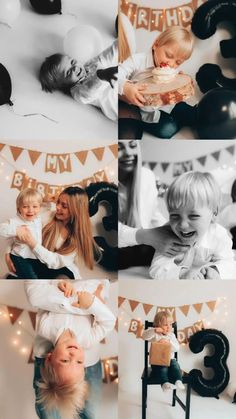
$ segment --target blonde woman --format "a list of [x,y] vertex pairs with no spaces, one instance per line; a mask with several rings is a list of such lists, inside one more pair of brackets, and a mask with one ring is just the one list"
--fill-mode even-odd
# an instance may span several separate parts
[[[17,236],[20,241],[28,245],[35,257],[35,266],[36,278],[42,279],[49,278],[55,278],[59,275],[65,275],[72,279],[81,277],[78,264],[78,260],[82,260],[89,269],[93,268],[96,256],[99,258],[100,254],[100,250],[93,239],[92,231],[92,227],[89,215],[88,198],[87,193],[82,188],[76,187],[67,187],[59,196],[56,205],[56,211],[48,214],[47,221],[43,229],[42,236],[42,244],[36,240],[27,226],[22,225],[17,232]],[[14,271],[14,265],[10,262],[8,256],[8,266],[11,271]]]
[[169,256],[173,256],[179,252],[185,252],[188,247],[182,244],[180,239],[174,234],[168,226],[163,226],[165,220],[158,207],[157,190],[155,182],[155,178],[152,171],[142,166],[142,161],[139,141],[133,140],[128,140],[124,141],[119,141],[119,242],[119,265],[120,269],[130,266],[147,265],[151,262],[155,249],[161,254]]

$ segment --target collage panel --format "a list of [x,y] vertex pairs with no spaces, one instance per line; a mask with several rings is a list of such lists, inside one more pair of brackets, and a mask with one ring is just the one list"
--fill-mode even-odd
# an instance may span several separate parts
[[[213,285],[211,281],[161,282],[130,279],[126,281],[120,281],[119,288],[119,417],[122,418],[128,415],[130,419],[143,418],[151,418],[173,419],[184,418],[199,419],[208,417],[233,419],[235,415],[235,381],[236,373],[234,357],[234,352],[236,344],[233,321],[235,314],[235,305],[236,281],[218,282]],[[185,405],[185,412],[182,405],[179,400]]]
[[182,280],[190,279],[203,280],[207,279],[216,280],[236,279],[235,234],[235,154],[235,142],[231,140],[205,141],[193,141],[164,142],[147,140],[123,140],[119,142],[119,280],[133,279]]
[[33,141],[44,139],[63,140],[79,140],[80,138],[90,140],[117,138],[117,69],[118,58],[117,51],[117,32],[116,28],[117,6],[116,0],[107,1],[103,0],[95,3],[91,0],[84,1],[68,0],[11,0],[1,3],[0,16],[1,29],[0,34],[0,105],[0,117],[1,121],[0,136],[12,140],[29,139]]

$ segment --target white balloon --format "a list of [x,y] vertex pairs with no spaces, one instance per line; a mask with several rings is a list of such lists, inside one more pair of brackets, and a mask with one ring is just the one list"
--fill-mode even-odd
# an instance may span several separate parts
[[18,18],[20,11],[21,7],[20,0],[0,0],[0,23],[3,23],[8,25],[11,26],[14,21]]
[[100,34],[97,29],[92,26],[88,25],[81,25],[71,29],[66,35],[64,39],[64,48],[65,54],[69,55],[70,57],[74,58],[83,64],[103,51],[103,43],[102,38]]

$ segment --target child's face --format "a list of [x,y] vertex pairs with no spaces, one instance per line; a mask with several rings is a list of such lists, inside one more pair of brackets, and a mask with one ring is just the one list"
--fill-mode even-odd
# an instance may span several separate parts
[[169,42],[159,47],[157,43],[153,46],[155,66],[161,65],[159,64],[164,63],[170,66],[168,67],[174,68],[174,69],[181,65],[185,60],[185,58],[179,54],[179,47],[178,43],[174,42]]
[[62,221],[65,225],[68,221],[69,222],[71,216],[70,214],[68,202],[68,197],[67,195],[62,193],[59,197],[56,204],[56,213],[55,215],[57,220]]
[[64,56],[63,56],[59,65],[58,69],[61,76],[64,84],[69,86],[74,84],[78,82],[82,82],[86,77],[86,72],[84,66],[80,65],[76,60],[66,55]]
[[58,377],[61,383],[74,383],[81,382],[84,378],[84,353],[82,348],[78,345],[77,340],[73,337],[68,337],[68,338],[58,341],[53,351],[49,355],[48,353],[48,358],[57,374]]
[[138,154],[137,143],[135,140],[125,140],[123,141],[119,141],[118,145],[119,169],[120,170],[124,172],[132,172],[134,169],[137,163],[137,158]]
[[23,202],[23,205],[19,208],[19,212],[22,218],[27,221],[33,221],[38,215],[40,211],[41,206],[37,199],[30,199],[29,201]]
[[172,319],[164,319],[163,322],[162,322],[160,327],[162,328],[164,334],[168,334],[171,333],[172,329]]
[[174,233],[184,242],[189,244],[193,243],[203,236],[207,231],[214,217],[212,210],[205,206],[205,207],[186,205],[185,207],[175,210],[171,210],[169,214],[169,219],[170,225]]

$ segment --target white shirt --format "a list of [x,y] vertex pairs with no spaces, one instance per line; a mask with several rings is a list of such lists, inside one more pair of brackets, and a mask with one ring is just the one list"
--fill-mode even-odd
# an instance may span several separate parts
[[[78,83],[71,88],[71,95],[76,101],[95,106],[101,109],[105,116],[110,119],[116,121],[118,117],[118,81],[112,81],[113,87],[111,87],[109,82],[100,80],[94,71],[92,75],[82,83]],[[118,44],[116,40],[112,45],[88,63],[88,68],[93,66],[94,69],[103,69],[114,66],[118,66]]]
[[148,328],[143,331],[142,338],[145,340],[152,342],[157,342],[163,339],[163,340],[167,340],[171,345],[171,358],[172,360],[175,356],[175,352],[177,352],[178,351],[180,346],[178,341],[174,333],[172,332],[166,335],[165,334],[157,333],[155,332],[155,328]]
[[42,239],[42,225],[41,216],[37,217],[32,221],[24,220],[21,216],[17,214],[16,216],[10,219],[6,222],[0,224],[0,236],[7,238],[13,238],[12,242],[11,251],[12,254],[24,258],[28,258],[35,259],[36,257],[34,253],[27,244],[21,243],[16,237],[16,228],[24,225],[28,227],[32,235],[37,242],[41,245]]
[[204,266],[216,266],[219,272],[221,279],[236,279],[236,262],[234,259],[234,254],[232,248],[232,241],[227,231],[220,224],[215,223],[210,225],[208,230],[200,240],[183,256],[183,259],[180,263],[175,261],[176,256],[171,258],[161,255],[157,252],[155,252],[149,272],[151,277],[154,279],[169,279],[167,280],[179,279],[180,272],[183,267],[188,268],[194,268],[198,269]]
[[[85,349],[85,367],[90,366],[95,364],[99,359],[99,343],[114,327],[116,319],[108,307],[95,297],[93,303],[88,310],[84,310],[71,306],[71,299],[66,298],[62,292],[57,287],[57,281],[51,281],[44,280],[40,281],[25,281],[25,288],[29,301],[33,307],[38,308],[36,320],[36,335],[33,352],[35,357],[44,357],[56,342],[63,331],[67,329],[73,331],[79,344]],[[82,290],[95,291],[98,284],[105,281],[91,280],[86,281],[74,281],[73,286],[78,291]],[[93,322],[91,315],[96,319]]]
[[[124,95],[124,84],[129,80],[132,82],[144,80],[143,82],[145,83],[145,78],[150,76],[152,70],[155,66],[153,59],[152,48],[146,53],[137,53],[132,55],[127,59],[123,63],[119,64],[119,86],[118,91],[120,95]],[[141,116],[143,121],[149,123],[158,122],[160,118],[160,110],[164,109],[163,110],[169,114],[175,105],[167,105],[157,109],[156,107],[146,106],[140,109]]]
[[[164,224],[166,220],[160,212],[158,206],[158,194],[156,186],[155,177],[152,171],[148,168],[142,167],[141,169],[140,190],[139,203],[140,201],[139,216],[140,216],[141,228],[149,228],[156,227],[160,226]],[[136,237],[136,233],[138,230],[138,228],[133,228],[119,222],[118,226],[119,228],[119,247],[124,247],[137,245]]]

